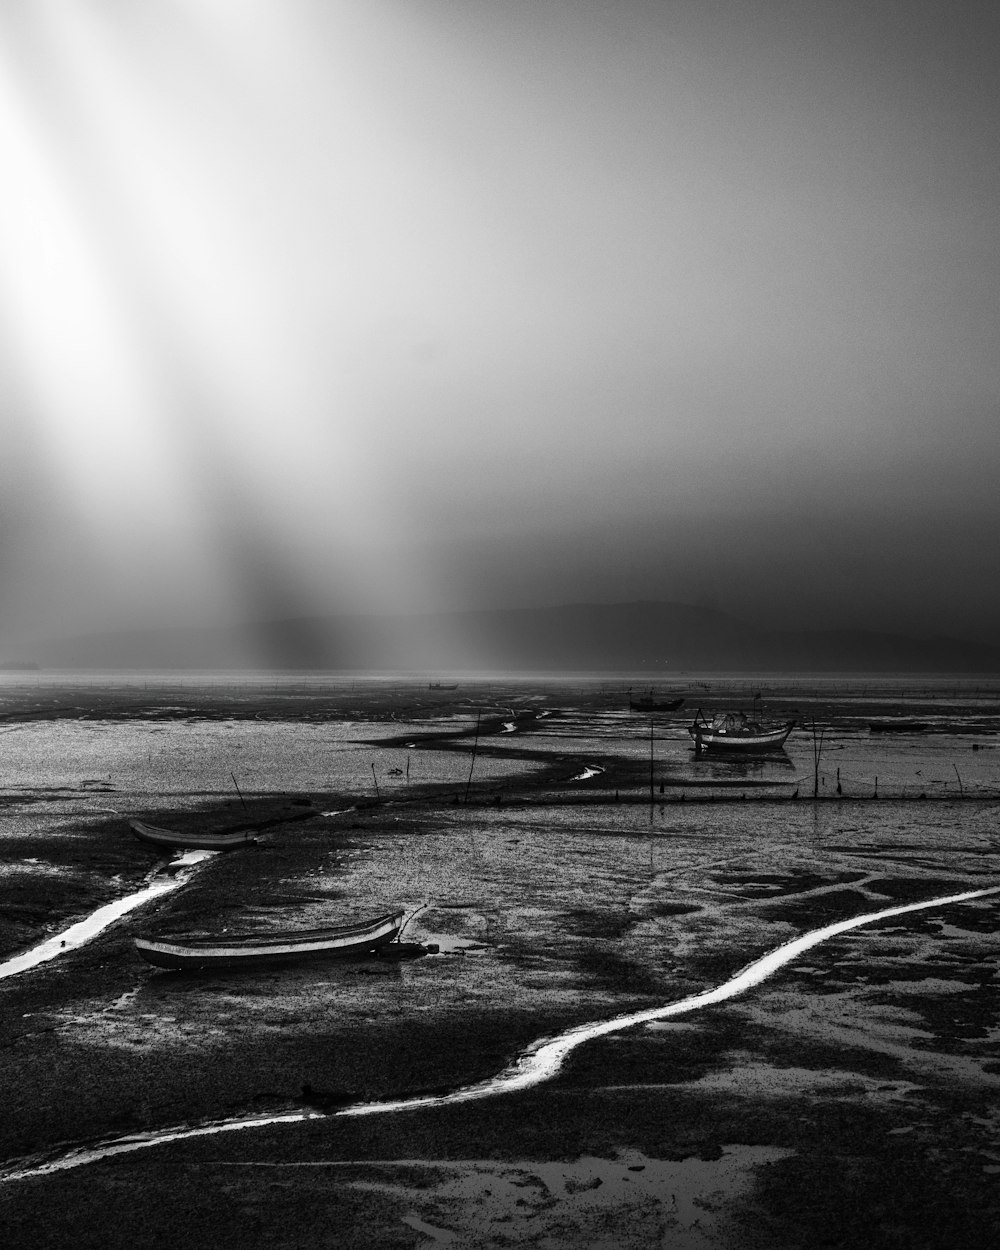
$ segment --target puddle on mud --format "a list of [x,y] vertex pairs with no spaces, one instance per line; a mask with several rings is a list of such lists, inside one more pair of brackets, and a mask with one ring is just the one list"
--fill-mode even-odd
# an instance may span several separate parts
[[400,1221],[427,1237],[426,1247],[462,1244],[517,1245],[523,1242],[585,1246],[612,1244],[606,1240],[608,1227],[615,1226],[614,1244],[624,1247],[668,1245],[674,1250],[710,1250],[726,1227],[726,1209],[752,1186],[758,1169],[792,1156],[795,1151],[779,1148],[728,1144],[719,1147],[716,1159],[662,1160],[631,1149],[610,1159],[587,1156],[558,1162],[477,1160],[391,1160],[330,1162],[331,1170],[357,1173],[336,1181],[347,1188],[377,1192],[411,1207]]

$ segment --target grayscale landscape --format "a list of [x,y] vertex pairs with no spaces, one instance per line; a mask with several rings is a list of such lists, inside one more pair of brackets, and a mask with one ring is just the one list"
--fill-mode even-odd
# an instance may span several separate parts
[[998,944],[1000,769],[1000,317],[999,7],[967,0],[0,0],[0,1243],[6,1250],[313,1247],[503,1250],[1000,1250]]

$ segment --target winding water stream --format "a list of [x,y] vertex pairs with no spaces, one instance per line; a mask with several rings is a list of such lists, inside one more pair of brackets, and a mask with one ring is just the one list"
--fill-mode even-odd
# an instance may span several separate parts
[[89,941],[119,918],[153,899],[178,888],[189,881],[196,866],[219,852],[203,850],[191,850],[173,859],[165,868],[157,868],[150,881],[143,889],[104,905],[86,917],[30,949],[0,963],[0,979],[17,975],[79,947]]
[[[1000,894],[1000,885],[896,906],[828,924],[780,946],[748,965],[720,986],[659,1007],[650,1008],[601,1021],[577,1026],[555,1037],[539,1039],[498,1075],[445,1094],[349,1105],[329,1114],[342,1117],[359,1117],[460,1103],[531,1088],[555,1076],[570,1052],[587,1041],[639,1025],[695,1011],[738,996],[769,978],[804,952],[847,931],[913,912],[960,903]],[[183,1126],[97,1142],[58,1154],[14,1161],[0,1171],[0,1182],[23,1179],[75,1168],[110,1157],[176,1141],[272,1125],[298,1123],[324,1117],[321,1112],[302,1110],[280,1114],[216,1121],[196,1126]]]

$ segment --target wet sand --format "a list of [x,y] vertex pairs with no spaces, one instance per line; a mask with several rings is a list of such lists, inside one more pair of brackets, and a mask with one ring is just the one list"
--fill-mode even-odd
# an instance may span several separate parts
[[[535,1040],[582,1023],[675,1001],[721,983],[755,958],[816,926],[902,903],[1000,885],[998,705],[984,682],[901,689],[793,686],[766,705],[776,720],[795,710],[826,728],[815,803],[812,731],[797,730],[784,758],[743,764],[694,759],[684,731],[691,703],[750,706],[748,685],[691,690],[688,707],[653,719],[653,800],[650,804],[650,717],[628,712],[621,682],[493,684],[438,693],[400,682],[330,688],[5,690],[5,708],[52,702],[6,743],[13,783],[0,794],[0,959],[134,888],[161,862],[105,805],[170,827],[261,828],[261,843],[202,864],[186,885],[120,921],[82,948],[0,984],[1,1157],[12,1162],[64,1151],[66,1144],[246,1116],[303,1112],[303,1084],[327,1095],[323,1108],[451,1090],[492,1077]],[[0,1229],[7,1245],[347,1245],[988,1246],[1000,1225],[996,897],[906,915],[827,941],[738,999],[587,1042],[547,1084],[488,1100],[352,1119],[336,1115],[172,1143],[54,1174],[0,1184]],[[187,976],[154,972],[133,954],[134,934],[301,927],[374,914],[396,904],[418,911],[404,936],[440,945],[442,953],[406,963],[371,958],[238,974]],[[876,715],[926,719],[934,732],[875,741],[866,726]]]

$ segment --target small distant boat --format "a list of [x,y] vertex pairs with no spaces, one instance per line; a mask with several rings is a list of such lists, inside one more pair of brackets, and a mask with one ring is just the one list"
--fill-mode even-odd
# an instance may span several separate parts
[[229,850],[252,844],[258,839],[251,831],[243,831],[216,833],[182,833],[150,825],[137,820],[129,819],[128,823],[133,832],[140,840],[165,849],[173,850],[184,849]]
[[439,682],[434,682],[428,684],[428,689],[433,690],[453,690],[458,688],[458,683],[451,684],[447,684]]
[[869,723],[869,732],[874,733],[918,733],[926,731],[929,727],[929,723],[913,720],[895,720],[891,721],[874,721]]
[[795,720],[775,725],[767,725],[757,720],[748,720],[743,713],[728,713],[717,715],[710,723],[699,712],[688,731],[694,740],[696,753],[704,751],[757,752],[782,749],[786,740],[795,726]]
[[402,929],[405,911],[399,910],[366,921],[334,927],[269,934],[221,935],[209,938],[135,938],[136,951],[148,962],[157,967],[172,970],[188,970],[250,967],[311,959],[350,956],[378,950],[395,940]]
[[673,700],[663,701],[657,701],[651,692],[646,696],[640,696],[634,699],[630,693],[629,702],[630,710],[646,712],[657,711],[674,711],[681,707],[685,701],[684,697],[679,697]]

